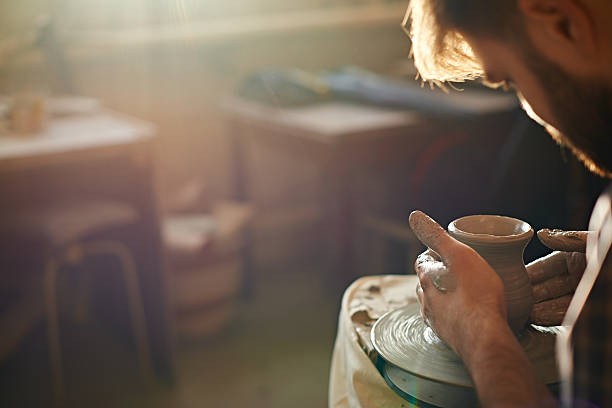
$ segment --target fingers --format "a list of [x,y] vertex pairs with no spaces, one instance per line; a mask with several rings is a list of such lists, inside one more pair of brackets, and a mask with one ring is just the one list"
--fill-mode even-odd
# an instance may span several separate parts
[[439,258],[435,252],[428,250],[418,256],[415,262],[415,271],[419,279],[422,289],[426,291],[428,289],[435,279],[439,279],[439,276],[448,275],[449,273],[445,265],[439,259]]
[[586,258],[584,253],[576,252],[561,252],[557,251],[538,259],[527,265],[527,272],[532,284],[537,284],[543,282],[556,276],[560,276],[571,275],[581,277],[586,267]]
[[434,251],[430,249],[427,249],[427,250],[417,256],[416,263],[431,262],[437,262],[441,261],[441,260],[438,254]]
[[527,265],[527,272],[532,284],[536,284],[558,275],[564,275],[568,273],[567,267],[566,252],[559,252],[557,251],[538,259]]
[[571,253],[566,253],[567,270],[570,275],[576,275],[579,281],[586,268],[586,254],[579,252],[573,252]]
[[586,231],[564,231],[556,229],[552,230],[548,229],[543,229],[538,231],[537,235],[539,239],[544,245],[553,250],[571,252],[585,252],[588,232]]
[[432,302],[436,302],[438,296],[444,296],[444,293],[438,288],[439,282],[436,285],[436,280],[440,281],[440,277],[449,277],[452,281],[452,285],[445,280],[442,283],[448,285],[451,290],[455,290],[455,281],[446,267],[440,260],[438,255],[433,250],[427,250],[418,256],[415,262],[415,271],[418,275],[419,281],[416,286],[416,294],[421,307],[421,312],[426,324],[432,327],[431,315],[427,306]]
[[420,284],[420,282],[417,282],[416,289],[415,287],[416,291],[417,298],[421,307],[423,307],[424,301],[424,297],[423,290]]
[[417,283],[416,288],[416,292],[420,305],[420,313],[423,318],[425,323],[429,326],[433,328],[431,317],[428,307],[428,302],[425,294],[422,288],[420,283]]
[[535,302],[539,302],[560,297],[574,292],[580,279],[580,276],[575,274],[572,275],[568,274],[566,275],[556,276],[533,286],[533,293]]
[[414,268],[417,275],[421,279],[425,271],[429,268],[436,267],[438,263],[441,263],[439,256],[435,252],[431,250],[427,250],[416,257]]
[[578,252],[554,252],[527,265],[527,272],[535,292],[535,287],[545,284],[549,286],[554,285],[560,281],[556,277],[567,280],[567,283],[574,285],[572,293],[583,274],[586,267],[586,259],[585,254]]
[[417,237],[423,244],[437,253],[443,261],[446,261],[449,256],[461,245],[448,234],[440,225],[427,215],[420,211],[413,211],[410,215],[409,220],[411,228]]
[[556,326],[561,324],[573,295],[566,295],[561,297],[534,304],[530,317],[530,321],[536,325],[547,326]]

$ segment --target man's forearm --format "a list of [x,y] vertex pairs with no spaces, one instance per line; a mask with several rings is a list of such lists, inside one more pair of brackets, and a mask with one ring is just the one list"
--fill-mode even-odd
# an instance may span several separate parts
[[531,364],[511,330],[504,322],[491,322],[482,324],[466,337],[466,341],[461,345],[458,351],[467,367],[476,386],[480,401],[483,407],[541,407],[556,406],[554,399],[546,387],[536,375]]

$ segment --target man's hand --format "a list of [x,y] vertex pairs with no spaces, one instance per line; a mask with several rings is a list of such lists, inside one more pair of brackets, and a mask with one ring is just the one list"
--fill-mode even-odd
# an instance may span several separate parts
[[547,407],[556,405],[546,388],[536,376],[532,366],[506,321],[506,310],[503,283],[486,261],[471,248],[454,239],[433,220],[421,212],[415,211],[410,216],[410,224],[418,239],[430,249],[418,257],[415,267],[420,283],[417,289],[423,315],[431,326],[443,340],[458,353],[470,373],[476,387],[481,407]]
[[586,266],[585,252],[587,232],[583,231],[565,231],[544,229],[537,232],[540,241],[554,252],[527,265],[527,270],[532,284],[535,301],[530,318],[531,323],[544,326],[553,326],[561,324],[575,290]]
[[506,325],[506,309],[503,284],[500,278],[484,259],[470,247],[454,239],[438,224],[422,212],[416,211],[410,215],[410,225],[418,239],[430,249],[419,256],[414,266],[420,282],[417,288],[417,294],[420,301],[422,314],[428,323],[445,342],[461,355],[464,351],[464,347],[469,347],[473,340],[487,326]]

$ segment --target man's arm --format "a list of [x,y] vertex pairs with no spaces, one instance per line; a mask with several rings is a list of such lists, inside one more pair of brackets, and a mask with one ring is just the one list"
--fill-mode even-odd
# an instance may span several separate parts
[[[414,212],[410,217],[410,225],[417,236],[430,250],[418,257],[415,267],[420,283],[417,293],[421,304],[421,311],[428,323],[436,332],[463,360],[474,381],[482,407],[539,407],[554,406],[555,402],[546,387],[536,376],[532,366],[506,321],[506,309],[503,282],[486,261],[472,249],[449,236],[447,232],[434,221],[421,212]],[[435,275],[447,275],[446,282],[452,282],[452,289],[443,292],[434,286],[432,279]]]
[[459,346],[457,352],[461,356],[471,375],[476,387],[480,401],[483,407],[550,407],[557,406],[545,385],[535,375],[534,369],[508,325],[503,321],[488,321],[474,324],[471,331]]

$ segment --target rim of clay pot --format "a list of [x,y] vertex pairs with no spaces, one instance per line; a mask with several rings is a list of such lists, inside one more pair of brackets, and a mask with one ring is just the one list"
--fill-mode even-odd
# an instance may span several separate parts
[[468,239],[473,242],[484,243],[518,242],[531,239],[534,233],[533,229],[527,222],[511,217],[496,215],[488,215],[472,215],[459,218],[451,222],[448,227],[448,232],[457,237],[462,237]]

